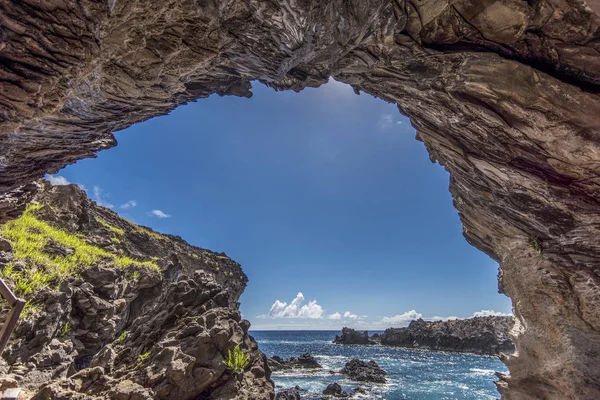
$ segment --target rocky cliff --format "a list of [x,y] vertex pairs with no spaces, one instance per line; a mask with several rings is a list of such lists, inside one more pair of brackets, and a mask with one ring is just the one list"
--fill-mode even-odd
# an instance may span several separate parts
[[421,319],[411,321],[408,327],[386,329],[383,334],[376,334],[369,336],[367,331],[362,333],[350,328],[343,328],[341,337],[337,335],[333,342],[339,344],[362,345],[371,345],[375,344],[442,351],[463,352],[485,355],[511,354],[516,350],[509,335],[514,323],[514,317],[489,316],[445,321],[425,321]]
[[477,317],[476,318],[429,322],[422,319],[411,321],[408,327],[387,329],[379,338],[382,345],[396,346],[444,351],[463,352],[486,355],[495,355],[503,353],[507,355],[512,354],[515,349],[508,333],[514,324],[514,319],[510,317]]
[[[7,377],[17,380],[26,391],[25,398],[46,399],[274,399],[274,392],[266,359],[248,332],[249,322],[241,319],[238,309],[238,300],[248,280],[238,264],[225,255],[192,246],[175,236],[161,234],[123,219],[110,210],[96,205],[76,185],[52,186],[46,181],[22,216],[1,227],[0,272],[19,295],[28,300],[24,315],[4,355],[0,370]],[[250,365],[238,375],[227,369],[223,361],[237,344],[249,357]]]
[[112,132],[212,94],[250,96],[251,80],[258,80],[278,90],[319,86],[331,77],[398,106],[410,119],[433,159],[439,161],[450,173],[450,188],[468,241],[500,262],[499,289],[512,298],[516,323],[512,333],[517,352],[505,360],[511,375],[502,377],[498,387],[504,399],[600,399],[600,240],[600,2],[596,0],[330,0],[326,1],[98,0],[0,0],[0,221],[16,218],[36,189],[33,180],[95,152],[116,145]]

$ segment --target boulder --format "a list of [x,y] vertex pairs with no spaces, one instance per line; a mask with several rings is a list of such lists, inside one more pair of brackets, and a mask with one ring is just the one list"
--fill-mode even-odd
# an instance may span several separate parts
[[352,380],[362,382],[381,383],[385,383],[387,374],[383,369],[378,366],[376,362],[372,360],[367,362],[358,359],[354,359],[346,363],[345,367],[340,372]]
[[283,389],[277,392],[275,399],[278,400],[300,400],[301,398],[300,394],[301,388],[297,386],[293,388]]
[[321,369],[322,367],[314,358],[313,356],[308,353],[305,353],[298,357],[292,357],[288,359],[284,359],[278,356],[269,357],[267,361],[271,371],[276,371],[296,369]]
[[342,335],[340,336],[336,335],[335,340],[334,338],[333,343],[339,344],[350,345],[372,345],[377,344],[377,342],[369,338],[368,331],[361,333],[351,328],[344,327],[342,330]]

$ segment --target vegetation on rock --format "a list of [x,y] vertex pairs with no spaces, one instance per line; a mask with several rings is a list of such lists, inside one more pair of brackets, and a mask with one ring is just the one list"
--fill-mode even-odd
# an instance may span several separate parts
[[237,344],[233,351],[230,348],[228,351],[228,355],[227,359],[222,362],[228,367],[231,372],[235,373],[239,373],[245,370],[249,363],[249,356],[242,351],[239,344]]
[[[15,293],[19,296],[26,296],[40,289],[50,287],[54,284],[58,284],[65,277],[75,275],[81,270],[103,261],[125,268],[134,264],[156,270],[160,269],[155,262],[136,260],[132,258],[111,253],[97,246],[89,244],[83,239],[75,234],[53,227],[48,223],[37,218],[35,213],[45,206],[41,204],[30,204],[20,218],[10,221],[0,228],[0,234],[11,242],[13,249],[14,260],[0,271],[2,277],[14,282]],[[25,261],[29,268],[16,268],[16,261]]]

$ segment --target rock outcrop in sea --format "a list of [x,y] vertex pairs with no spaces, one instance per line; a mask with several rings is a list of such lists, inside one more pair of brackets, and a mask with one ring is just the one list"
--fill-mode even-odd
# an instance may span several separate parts
[[387,373],[373,360],[367,362],[357,359],[351,359],[340,371],[340,373],[344,374],[351,380],[360,382],[377,383],[385,383]]
[[386,329],[379,339],[382,345],[457,352],[464,352],[485,355],[512,354],[515,349],[508,333],[514,324],[514,319],[510,317],[498,316],[488,316],[465,319],[460,319],[445,321],[425,321],[421,319],[411,321],[408,327]]
[[356,93],[364,92],[394,104],[411,120],[417,139],[423,141],[433,162],[438,161],[450,174],[449,187],[467,241],[500,263],[499,290],[512,298],[516,323],[512,333],[517,352],[504,359],[511,375],[501,375],[498,388],[504,400],[573,399],[600,399],[600,236],[600,3],[596,0],[443,0],[437,1],[375,0],[267,1],[247,0],[202,1],[90,0],[68,1],[28,1],[3,1],[0,62],[0,222],[17,218],[38,189],[35,180],[117,144],[113,132],[159,115],[167,114],[178,106],[213,94],[251,97],[252,82],[257,80],[277,90],[300,90],[325,84],[330,78],[351,85]]
[[276,355],[268,358],[267,361],[271,371],[277,371],[299,369],[308,369],[312,370],[317,369],[321,369],[322,367],[316,360],[313,356],[308,353],[305,353],[298,357],[291,357],[287,359],[284,359]]
[[[45,183],[21,218],[12,221],[0,228],[2,244],[0,267],[3,277],[18,294],[28,300],[24,314],[0,364],[0,373],[17,381],[28,397],[38,400],[59,399],[223,399],[270,400],[274,398],[274,387],[266,359],[248,332],[249,322],[240,317],[238,300],[248,281],[239,264],[223,254],[192,246],[175,236],[161,234],[123,219],[110,210],[96,205],[76,185],[56,186]],[[223,362],[237,345],[249,357],[249,364],[243,371],[233,372]]]
[[509,333],[514,325],[514,318],[509,316],[487,316],[464,319],[460,319],[444,321],[425,321],[421,319],[411,321],[408,327],[386,329],[383,334],[375,334],[369,338],[368,332],[361,333],[349,328],[343,328],[341,337],[337,336],[333,342],[343,344],[375,344],[442,351],[463,352],[485,355],[512,354],[515,349]]
[[356,345],[370,345],[377,344],[377,341],[370,339],[369,336],[368,331],[360,332],[350,328],[343,327],[341,336],[336,335],[335,340],[334,338],[333,343],[337,344]]

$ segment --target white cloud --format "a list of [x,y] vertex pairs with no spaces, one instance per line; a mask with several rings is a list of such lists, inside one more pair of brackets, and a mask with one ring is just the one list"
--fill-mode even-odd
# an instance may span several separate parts
[[171,217],[171,215],[167,214],[160,210],[156,209],[157,210],[152,210],[149,214],[153,216],[155,216],[162,219]]
[[359,319],[359,316],[355,314],[353,314],[348,311],[346,311],[343,316],[345,318],[354,320]]
[[404,313],[389,317],[384,317],[376,324],[383,325],[390,327],[401,327],[408,326],[410,321],[422,318],[422,314],[418,313],[414,310],[411,310]]
[[305,299],[303,294],[299,292],[293,301],[288,305],[287,303],[276,300],[271,307],[269,314],[272,318],[304,318],[317,319],[323,317],[324,311],[322,307],[318,304],[316,300],[312,300],[307,304],[301,306]]
[[394,123],[396,125],[400,125],[404,122],[400,119],[396,119],[392,114],[382,114],[378,122],[378,125],[381,130],[386,130],[393,127]]
[[380,129],[387,129],[391,127],[392,125],[392,118],[391,114],[383,114],[380,118],[378,125],[379,125]]
[[482,311],[475,312],[472,317],[476,317],[495,316],[512,316],[512,314],[510,313],[505,313],[499,312],[492,310],[480,310]]
[[114,205],[105,200],[103,196],[103,192],[101,188],[97,186],[93,186],[93,200],[100,206],[102,206],[108,208],[114,208]]
[[46,177],[49,182],[53,185],[67,185],[71,183],[65,178],[61,176],[57,175],[47,175]]
[[135,200],[131,200],[125,203],[120,206],[121,209],[126,209],[133,208],[137,206],[137,202]]
[[339,312],[335,312],[337,313],[330,314],[327,318],[333,320],[340,320],[342,316]]

